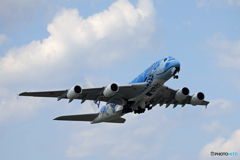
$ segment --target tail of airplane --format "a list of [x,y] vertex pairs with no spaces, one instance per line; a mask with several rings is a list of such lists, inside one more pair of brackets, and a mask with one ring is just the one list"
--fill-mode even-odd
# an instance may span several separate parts
[[[100,101],[96,102],[96,103],[92,100],[90,100],[91,105],[93,109],[96,112],[94,113],[88,114],[72,115],[67,115],[58,117],[53,120],[73,121],[88,121],[92,123],[92,124],[96,123],[92,121],[97,117],[98,117],[99,113]],[[116,119],[108,120],[109,121],[104,121],[102,122],[111,123],[124,123],[126,120],[124,118],[116,117]],[[83,87],[84,89],[89,88],[94,88],[92,84],[89,82],[87,82],[87,83],[83,85]],[[97,124],[98,123],[99,123],[98,121]]]
[[[96,113],[92,113],[94,114],[89,114],[75,115],[71,115],[61,116],[54,119],[55,120],[70,121],[88,121],[92,123],[90,124],[94,124],[94,123],[90,121],[92,121],[100,114]],[[115,118],[117,119],[113,119],[108,121],[104,121],[104,122],[109,123],[123,123],[127,120],[123,118]]]
[[[100,105],[100,101],[97,101],[95,104],[95,101],[91,100],[90,101],[91,105],[95,113],[96,111],[96,114],[99,110]],[[87,83],[83,85],[84,90],[86,88],[94,88],[94,86],[89,82],[87,82]]]

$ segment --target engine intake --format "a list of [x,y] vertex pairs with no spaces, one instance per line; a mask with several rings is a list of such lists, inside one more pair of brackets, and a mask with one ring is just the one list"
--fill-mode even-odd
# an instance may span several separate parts
[[183,88],[178,90],[175,95],[175,99],[178,101],[182,101],[182,100],[186,99],[186,98],[189,94],[189,89],[187,87],[183,87]]
[[108,85],[103,92],[103,94],[105,97],[109,97],[113,96],[117,91],[118,93],[119,88],[117,84],[115,83],[111,83],[113,84]]
[[205,97],[203,93],[201,92],[197,92],[199,93],[194,94],[191,99],[190,103],[195,106],[196,105],[202,104],[201,103],[204,99]]
[[74,86],[69,90],[67,94],[67,98],[72,99],[74,99],[78,97],[80,93],[81,95],[82,91],[82,90],[80,86],[76,85],[77,86]]

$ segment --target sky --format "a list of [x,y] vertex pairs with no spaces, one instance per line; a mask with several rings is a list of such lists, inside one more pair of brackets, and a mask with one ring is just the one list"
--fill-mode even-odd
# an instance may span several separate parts
[[[240,84],[240,0],[197,0],[171,1],[161,0],[157,1],[145,0],[90,0],[52,0],[48,1],[42,0],[10,0],[6,1],[0,0],[0,146],[0,159],[7,160],[23,159],[28,160],[56,159],[60,160],[83,159],[145,159],[186,160],[239,159],[239,156],[217,157],[211,157],[210,152],[236,152],[240,154],[240,117],[239,100]],[[152,64],[167,56],[172,56],[180,62],[181,68],[178,79],[171,79],[164,84],[174,89],[188,87],[191,95],[200,91],[205,94],[205,100],[210,101],[207,109],[203,106],[177,106],[174,110],[171,105],[167,108],[156,106],[151,110],[139,115],[128,114],[123,117],[127,119],[124,124],[110,124],[104,123],[91,125],[87,122],[74,122],[52,121],[57,117],[63,115],[94,113],[89,102],[81,103],[75,100],[69,104],[67,100],[60,100],[49,98],[17,97],[19,93],[27,91],[39,91],[68,89],[75,85],[83,86],[88,80],[96,87],[105,86],[114,82],[120,85],[127,84]]]

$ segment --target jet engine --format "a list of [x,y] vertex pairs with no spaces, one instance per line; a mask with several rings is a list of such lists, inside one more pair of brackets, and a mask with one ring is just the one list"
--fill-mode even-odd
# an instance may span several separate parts
[[113,83],[111,84],[110,84],[107,86],[103,92],[103,95],[106,97],[110,97],[114,95],[119,89],[118,85],[114,83]]
[[201,103],[204,99],[205,96],[204,95],[202,92],[197,92],[199,93],[194,94],[191,99],[190,103],[195,106],[196,105],[202,104]]
[[76,85],[77,86],[74,86],[69,90],[67,94],[67,98],[72,99],[73,99],[77,98],[80,93],[81,95],[82,90],[80,86]]
[[183,88],[178,90],[175,95],[175,99],[178,101],[182,101],[182,100],[186,99],[186,98],[189,94],[189,89],[187,87],[183,87]]

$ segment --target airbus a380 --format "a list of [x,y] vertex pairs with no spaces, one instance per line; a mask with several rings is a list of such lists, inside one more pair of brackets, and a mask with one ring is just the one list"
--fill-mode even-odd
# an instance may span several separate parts
[[[91,122],[91,124],[103,122],[118,123],[123,123],[126,121],[122,116],[128,113],[134,112],[136,114],[144,113],[146,109],[150,110],[158,104],[161,106],[166,103],[166,108],[173,103],[173,109],[178,105],[182,105],[183,108],[187,103],[194,106],[199,105],[203,105],[208,106],[209,102],[204,100],[204,95],[201,91],[191,96],[189,94],[189,89],[186,87],[177,90],[173,90],[163,84],[171,78],[178,79],[178,74],[180,70],[180,65],[179,61],[174,58],[169,56],[158,61],[153,64],[128,84],[126,85],[117,85],[116,83],[112,83],[107,86],[102,87],[94,88],[90,82],[87,82],[82,88],[78,85],[72,87],[71,89],[55,91],[33,92],[24,92],[18,95],[21,96],[46,97],[57,98],[58,101],[62,99],[69,99],[69,103],[75,99],[81,99],[81,103],[83,103],[87,100],[90,100],[92,106],[95,113],[89,114],[72,115],[62,116],[56,118],[53,120],[78,121],[87,121]],[[106,105],[100,107],[100,102],[106,102]]]

